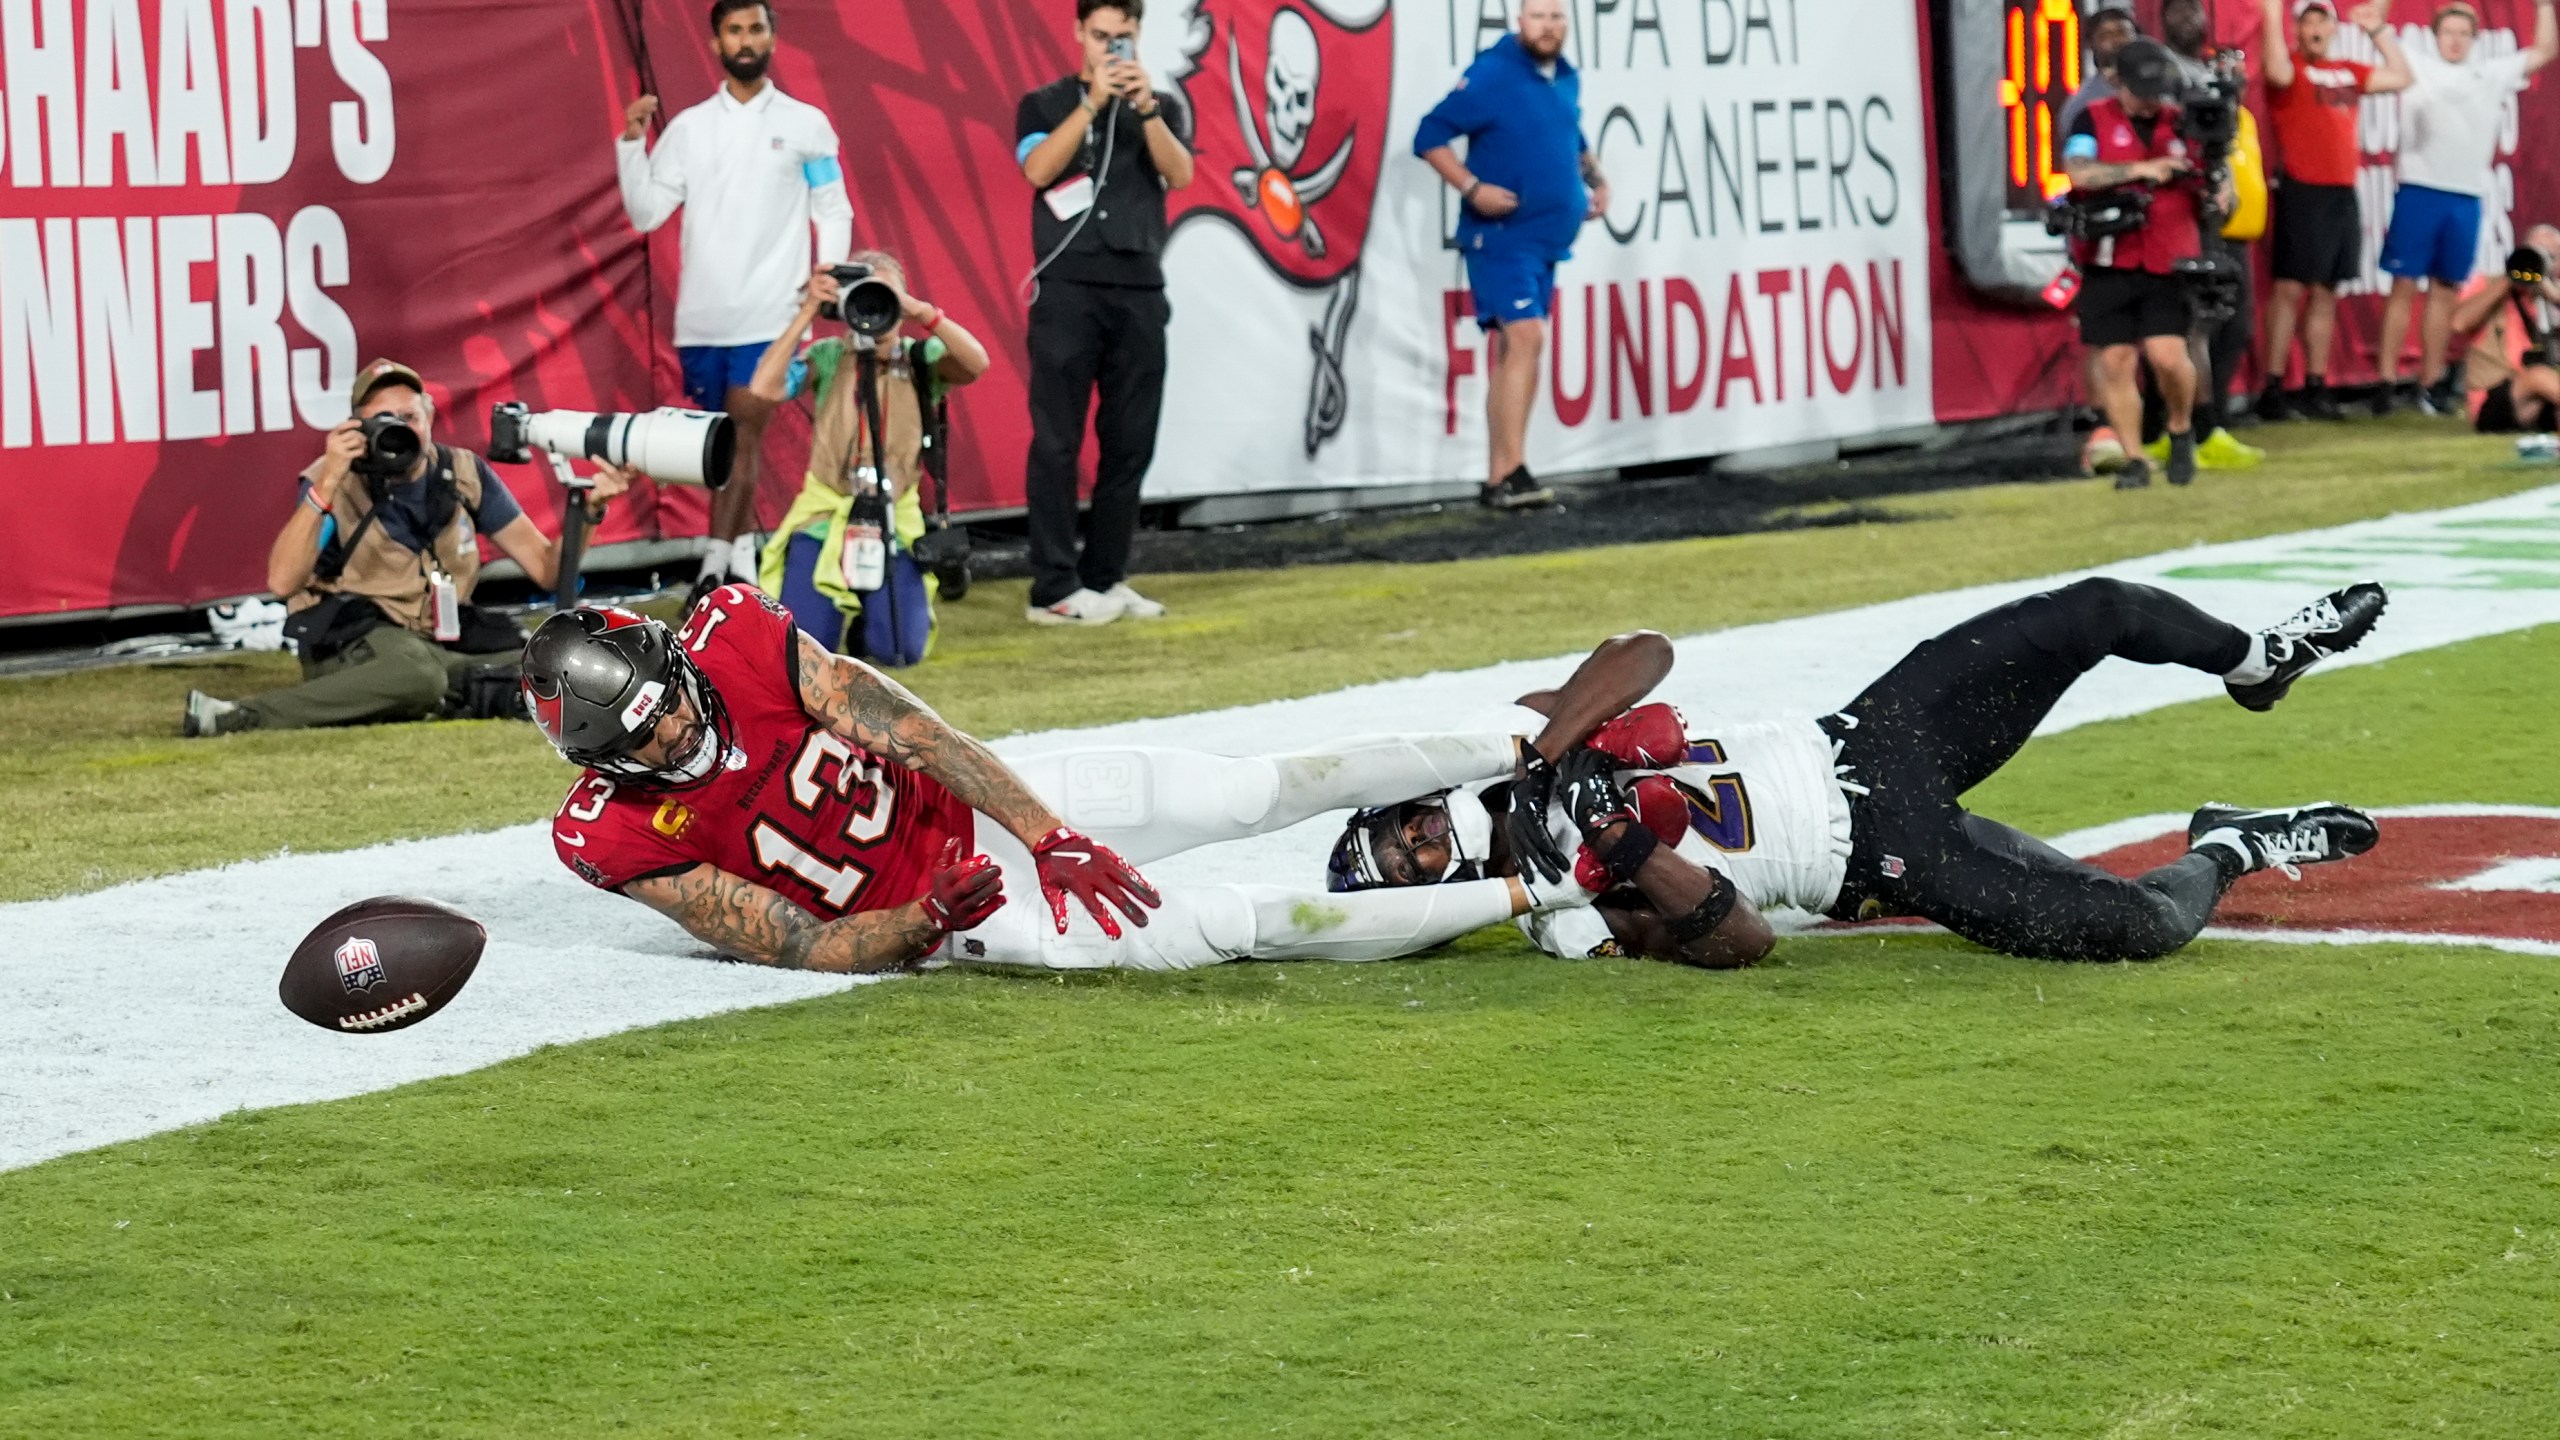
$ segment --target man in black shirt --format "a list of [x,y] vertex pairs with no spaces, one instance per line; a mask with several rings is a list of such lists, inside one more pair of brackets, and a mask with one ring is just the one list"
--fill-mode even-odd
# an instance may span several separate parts
[[[1029,395],[1033,432],[1026,473],[1033,578],[1026,618],[1044,624],[1103,624],[1124,616],[1159,618],[1165,608],[1128,587],[1126,571],[1143,476],[1152,459],[1166,367],[1165,327],[1169,316],[1160,263],[1167,233],[1164,193],[1191,182],[1194,157],[1165,117],[1134,52],[1144,0],[1076,0],[1080,71],[1024,96],[1017,107],[1017,160],[1035,192],[1031,208],[1037,287],[1029,315]],[[1082,557],[1076,545],[1077,467],[1086,411],[1098,388],[1097,475]]]

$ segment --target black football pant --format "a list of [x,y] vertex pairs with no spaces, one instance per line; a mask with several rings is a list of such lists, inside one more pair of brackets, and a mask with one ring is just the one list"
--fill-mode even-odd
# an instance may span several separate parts
[[[1025,471],[1033,606],[1052,605],[1080,587],[1102,592],[1123,581],[1139,513],[1140,487],[1155,447],[1166,371],[1168,304],[1164,291],[1053,279],[1042,283],[1028,319],[1029,403],[1033,432]],[[1096,482],[1081,557],[1077,547],[1078,459],[1090,409],[1097,443]]]
[[1823,725],[1839,743],[1845,778],[1869,790],[1852,796],[1853,849],[1836,918],[1916,913],[1993,950],[2056,960],[2153,959],[2184,946],[2202,929],[2231,878],[2226,862],[2195,852],[2132,880],[2071,859],[2030,836],[1965,811],[1958,800],[2012,758],[2075,680],[2109,656],[2225,674],[2247,658],[2251,636],[2161,589],[2093,578],[1998,607],[1925,642]]

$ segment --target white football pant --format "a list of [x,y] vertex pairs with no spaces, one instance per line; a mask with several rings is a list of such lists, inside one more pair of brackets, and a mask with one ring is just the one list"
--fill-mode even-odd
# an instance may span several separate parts
[[[1335,894],[1314,886],[1224,884],[1163,887],[1163,903],[1140,928],[1121,918],[1121,939],[1108,937],[1079,901],[1069,900],[1067,934],[1058,934],[1027,847],[993,820],[978,816],[976,842],[1002,869],[1007,903],[981,927],[952,936],[935,954],[948,961],[1062,969],[1187,969],[1241,958],[1381,960],[1426,949],[1511,917],[1511,883],[1501,879]],[[1329,811],[1384,804],[1513,773],[1517,744],[1510,734],[1365,737],[1316,751],[1269,757],[1228,757],[1183,750],[1132,747],[1061,752],[1017,762],[1012,767],[1066,823],[1137,865],[1209,844],[1280,830]]]

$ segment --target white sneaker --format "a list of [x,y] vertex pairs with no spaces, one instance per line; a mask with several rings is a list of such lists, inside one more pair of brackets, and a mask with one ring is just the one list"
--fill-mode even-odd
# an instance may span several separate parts
[[761,536],[753,531],[736,536],[732,542],[732,558],[729,565],[729,573],[737,580],[750,584],[759,583]]
[[1161,603],[1143,596],[1124,581],[1103,592],[1103,598],[1118,603],[1126,617],[1137,619],[1158,619],[1167,615],[1167,608]]
[[1080,587],[1062,599],[1047,606],[1026,606],[1025,619],[1034,624],[1092,626],[1108,624],[1122,617],[1125,608],[1118,599]]

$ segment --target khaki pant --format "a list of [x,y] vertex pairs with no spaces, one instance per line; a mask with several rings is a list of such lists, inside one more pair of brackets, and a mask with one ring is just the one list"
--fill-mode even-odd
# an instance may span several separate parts
[[521,648],[474,654],[451,650],[414,631],[386,624],[368,632],[328,660],[303,662],[303,683],[243,700],[238,714],[224,718],[223,731],[254,728],[285,729],[420,719],[435,716],[450,698],[459,702],[466,673],[475,666],[508,664],[520,656]]

